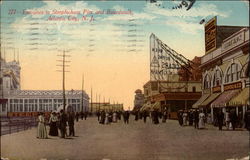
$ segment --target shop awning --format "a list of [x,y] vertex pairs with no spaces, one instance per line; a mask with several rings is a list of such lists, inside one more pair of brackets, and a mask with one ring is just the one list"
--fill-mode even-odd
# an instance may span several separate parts
[[231,99],[228,103],[229,106],[246,105],[249,105],[249,88],[244,88],[238,95]]
[[151,108],[151,104],[145,103],[147,104],[144,104],[140,110],[140,111],[149,110]]
[[223,92],[215,101],[211,103],[211,106],[214,107],[224,107],[228,105],[226,104],[242,90],[238,89],[236,90],[231,90]]
[[193,104],[192,108],[198,108],[200,104],[208,98],[210,94],[205,94],[203,95],[202,95],[200,99],[196,101],[197,102]]
[[160,102],[155,102],[152,107],[154,108],[152,109],[161,109],[161,105]]
[[221,93],[214,93],[212,94],[204,101],[198,106],[200,107],[206,107],[207,106],[217,98]]

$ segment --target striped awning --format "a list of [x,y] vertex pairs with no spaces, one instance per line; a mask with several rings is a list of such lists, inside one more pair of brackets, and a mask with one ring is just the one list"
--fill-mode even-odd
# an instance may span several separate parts
[[205,107],[212,103],[221,93],[214,93],[212,94],[204,101],[198,106],[200,107]]
[[161,109],[161,105],[160,102],[156,101],[158,102],[156,102],[152,105],[153,109]]
[[249,88],[244,88],[240,93],[229,101],[228,104],[230,106],[246,105],[249,105]]
[[200,104],[208,98],[210,94],[207,93],[207,94],[202,95],[199,100],[195,101],[197,102],[193,104],[192,108],[198,108]]
[[141,107],[140,111],[149,110],[151,108],[151,104],[147,103],[146,103]]
[[235,90],[232,90],[226,91],[221,94],[220,95],[215,101],[211,103],[211,106],[214,107],[226,107],[229,101],[233,98],[240,93],[241,90],[239,89]]

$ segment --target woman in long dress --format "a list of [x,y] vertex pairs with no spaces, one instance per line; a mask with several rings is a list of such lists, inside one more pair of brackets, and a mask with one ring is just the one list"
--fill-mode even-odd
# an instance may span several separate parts
[[113,114],[113,122],[116,123],[117,121],[117,113],[115,111]]
[[57,127],[58,122],[58,118],[55,112],[52,112],[51,116],[49,120],[50,128],[49,135],[52,136],[58,136],[58,125]]
[[183,125],[186,126],[187,124],[187,118],[188,116],[187,111],[184,111],[183,116],[182,114],[183,120]]
[[38,125],[37,134],[37,138],[44,139],[48,138],[46,129],[45,122],[44,113],[40,113],[40,115],[38,117]]
[[106,112],[105,117],[105,124],[109,124],[109,114],[110,113]]
[[205,127],[205,114],[201,111],[199,114],[199,122],[198,126],[200,126],[197,128],[201,129],[204,129]]

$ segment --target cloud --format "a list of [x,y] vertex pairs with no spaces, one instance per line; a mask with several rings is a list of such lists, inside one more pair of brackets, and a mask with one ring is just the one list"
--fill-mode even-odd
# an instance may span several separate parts
[[157,17],[147,13],[141,13],[133,12],[133,13],[131,16],[130,14],[126,15],[118,15],[120,14],[109,16],[107,17],[102,19],[102,21],[127,21],[132,19],[135,20],[150,20],[150,21],[156,18]]
[[115,5],[113,8],[114,10],[119,11],[123,11],[128,10],[123,7],[119,5]]
[[213,16],[218,15],[223,17],[227,17],[229,16],[229,12],[223,12],[218,10],[216,6],[212,4],[202,3],[198,5],[200,6],[195,6],[187,12],[185,8],[180,9],[176,9],[174,10],[170,9],[160,8],[156,6],[151,4],[147,4],[144,10],[145,10],[146,13],[150,13],[163,16],[174,17],[200,17]]
[[161,17],[156,20],[160,21],[158,22],[165,21],[162,23],[168,26],[171,26],[182,32],[190,34],[195,34],[199,32],[199,31],[203,29],[203,26],[199,24],[199,21],[203,18],[215,16],[228,17],[230,14],[230,12],[225,12],[218,10],[216,6],[214,4],[210,4],[205,2],[200,2],[194,6],[188,11],[186,11],[186,8],[179,9],[175,9],[175,10],[171,9],[161,8],[155,5],[151,4],[147,4],[145,8],[144,9],[145,13],[147,14],[151,13],[151,16],[156,16]]
[[200,29],[201,31],[204,27],[205,26],[198,24],[200,23],[189,22],[181,20],[174,19],[176,20],[170,20],[166,21],[165,25],[166,23],[166,25],[174,27],[181,31],[181,32],[186,33],[193,34],[197,34]]

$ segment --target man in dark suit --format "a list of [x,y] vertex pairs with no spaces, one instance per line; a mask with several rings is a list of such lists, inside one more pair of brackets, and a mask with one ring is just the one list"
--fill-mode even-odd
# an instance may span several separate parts
[[232,123],[232,127],[234,131],[235,130],[238,118],[238,117],[235,110],[232,110],[229,115],[231,123]]
[[194,127],[198,129],[199,117],[199,113],[197,109],[196,109],[194,113]]
[[64,111],[65,110],[61,110],[60,113],[60,128],[61,138],[65,138],[66,132],[67,120],[67,116]]
[[74,111],[73,113],[72,111],[68,113],[68,118],[69,132],[69,136],[75,136],[74,126],[74,122],[75,116]]
[[125,125],[126,124],[130,123],[129,122],[129,111],[125,111],[123,115]]
[[220,110],[218,114],[217,113],[217,118],[218,122],[219,130],[222,130],[223,123],[224,119],[224,115],[222,111]]
[[248,109],[245,114],[244,116],[245,128],[250,131],[250,109]]

